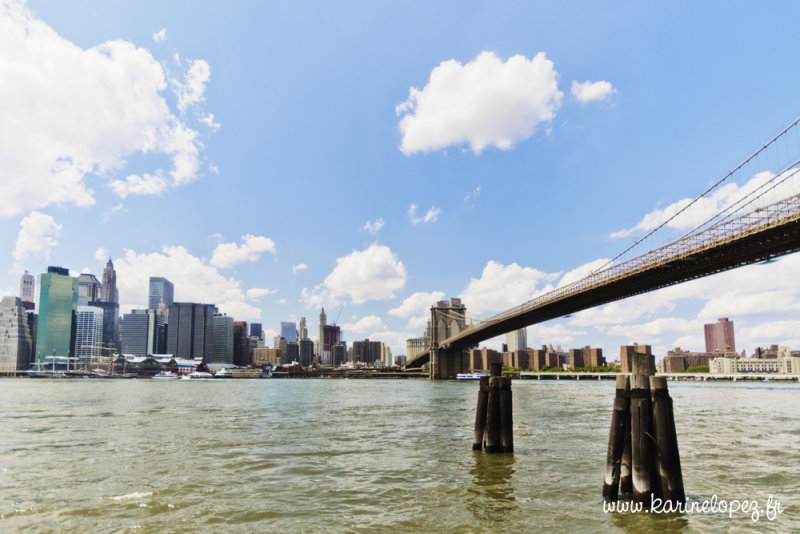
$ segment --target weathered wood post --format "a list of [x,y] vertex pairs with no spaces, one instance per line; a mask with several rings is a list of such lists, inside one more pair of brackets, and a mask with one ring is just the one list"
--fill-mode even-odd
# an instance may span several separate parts
[[476,411],[476,416],[473,443],[473,450],[481,450],[483,446],[485,429],[486,429],[488,400],[489,392],[489,376],[481,376],[480,382],[477,406]]
[[665,501],[672,501],[674,505],[685,502],[685,496],[674,419],[672,400],[668,394],[666,378],[651,376],[650,379],[653,425],[657,447],[654,477],[654,485],[659,497]]
[[501,421],[501,436],[503,452],[509,453],[513,452],[514,447],[513,442],[513,428],[512,407],[511,376],[506,377],[498,377],[494,379],[499,382],[500,392],[499,390],[500,399]]
[[628,387],[625,394],[628,399],[628,411],[625,419],[624,442],[620,468],[620,486],[619,491],[624,494],[631,494],[633,490],[632,486],[631,469],[631,430],[630,407],[630,377],[628,377]]
[[649,377],[655,374],[654,356],[647,354],[640,354],[634,353],[632,357],[632,372],[630,385],[631,441],[631,457],[633,496],[635,501],[644,503],[649,506],[651,499],[652,489],[653,446],[651,424],[652,413],[650,395],[650,384]]
[[487,419],[485,433],[485,451],[491,453],[498,452],[502,452],[502,421],[500,397],[500,388],[501,382],[497,379],[501,378],[502,370],[502,365],[498,363],[494,363],[490,365],[490,373],[488,397],[487,410]]
[[[625,432],[629,427],[630,415],[629,404],[630,380],[628,376],[616,376],[616,396],[614,402],[611,426],[608,445],[606,471],[603,489],[603,497],[611,502],[617,500],[619,491],[621,470],[623,458],[623,452],[626,443],[630,446],[629,432]],[[628,481],[630,479],[628,470]]]

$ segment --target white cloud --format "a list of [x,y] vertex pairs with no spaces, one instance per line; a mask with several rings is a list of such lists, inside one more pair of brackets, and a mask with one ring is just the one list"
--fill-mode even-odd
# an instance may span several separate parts
[[278,292],[278,289],[258,288],[252,288],[247,290],[246,295],[248,299],[253,300],[257,300],[261,298]]
[[323,282],[310,290],[304,288],[301,293],[302,299],[309,308],[316,308],[326,305],[335,305],[340,303],[342,298],[348,298],[354,305],[374,300],[386,300],[394,297],[394,292],[402,288],[406,280],[406,272],[402,262],[387,246],[374,243],[362,251],[355,251],[345,256],[338,258],[336,266]]
[[361,335],[372,332],[386,330],[387,327],[380,318],[374,315],[370,315],[362,318],[354,323],[343,324],[342,329],[349,334],[352,333],[357,335]]
[[400,306],[390,309],[388,313],[394,316],[408,319],[407,329],[424,329],[430,316],[430,308],[436,302],[444,298],[445,293],[440,291],[428,292],[416,292],[406,298]]
[[660,317],[649,322],[641,324],[636,324],[618,325],[610,328],[607,333],[611,335],[624,337],[632,341],[641,339],[646,340],[648,345],[659,341],[664,334],[679,334],[692,331],[702,331],[702,322],[695,320],[691,320],[675,317]]
[[160,31],[156,32],[153,33],[152,38],[155,43],[159,44],[165,41],[166,39],[166,28],[162,28]]
[[239,280],[220,274],[217,269],[191,254],[183,246],[163,246],[160,252],[138,254],[134,250],[125,249],[123,257],[114,260],[121,303],[121,313],[133,307],[141,307],[146,305],[147,289],[150,276],[164,276],[175,285],[175,300],[216,304],[222,313],[227,313],[238,320],[253,321],[260,321],[261,311],[247,302],[247,297]]
[[736,333],[737,339],[737,349],[741,346],[738,339],[741,333],[741,338],[750,340],[749,348],[752,353],[758,345],[763,348],[776,343],[782,346],[787,345],[796,350],[800,345],[800,321],[793,319],[787,319],[788,320],[772,321],[763,323],[750,327],[741,329],[741,331]]
[[126,177],[125,180],[113,180],[110,184],[113,191],[123,199],[130,195],[149,195],[160,194],[166,190],[169,186],[163,174],[159,173],[152,175],[146,173],[142,176],[132,174]]
[[32,259],[49,260],[52,249],[58,244],[57,240],[61,235],[62,225],[57,224],[52,216],[33,211],[22,219],[16,243],[12,254],[16,261],[14,266],[18,271],[24,267],[24,262]]
[[397,116],[402,116],[399,125],[403,138],[399,149],[407,155],[421,151],[426,152],[445,148],[449,146],[467,144],[476,155],[489,146],[505,150],[511,149],[516,143],[530,137],[539,125],[553,120],[564,96],[557,88],[557,75],[552,63],[540,52],[530,60],[521,55],[516,55],[503,62],[492,52],[485,51],[465,65],[455,60],[444,61],[432,70],[427,85],[421,90],[411,86],[408,99],[396,107]]
[[[201,102],[205,99],[204,95],[205,87],[210,78],[210,66],[205,60],[200,59],[196,60],[186,60],[189,64],[189,68],[186,73],[185,79],[182,83],[173,79],[174,92],[178,98],[178,107],[181,112],[185,111],[189,106],[197,104]],[[213,124],[213,115],[211,115],[211,121]]]
[[212,113],[208,113],[202,117],[200,121],[208,126],[211,130],[215,132],[219,130],[222,124],[214,121],[214,116]]
[[292,273],[295,274],[298,272],[302,271],[307,269],[309,267],[307,265],[303,263],[299,263],[299,264],[293,266],[292,269]]
[[97,248],[94,254],[94,258],[99,262],[105,262],[110,257],[109,254],[108,250],[103,247],[98,247],[100,248]]
[[277,304],[281,304],[282,305],[287,303],[287,300],[282,298],[277,301],[276,300]]
[[500,312],[518,305],[552,288],[548,285],[540,289],[539,284],[543,282],[550,282],[554,280],[554,276],[530,267],[522,267],[515,263],[506,266],[498,262],[490,260],[485,267],[479,279],[471,278],[467,286],[461,294],[461,298],[467,309],[468,314],[478,316],[492,312]]
[[585,264],[565,273],[558,283],[558,287],[564,286],[582,279],[591,274],[595,271],[601,268],[607,264],[609,260],[604,258],[601,258]]
[[407,318],[418,316],[428,316],[432,305],[444,298],[445,293],[440,291],[428,292],[416,292],[405,299],[401,305],[389,310],[388,313],[396,317]]
[[438,216],[442,210],[434,206],[433,206],[427,211],[425,215],[421,217],[417,216],[417,210],[418,206],[415,204],[411,204],[408,210],[408,214],[409,218],[413,225],[417,225],[421,223],[435,222],[438,218]]
[[247,262],[253,262],[258,260],[264,252],[276,253],[275,242],[271,239],[266,237],[247,234],[242,237],[242,244],[238,245],[235,243],[220,243],[213,252],[210,263],[219,268],[229,268]]
[[53,204],[86,207],[95,204],[94,193],[86,183],[87,175],[116,176],[126,166],[126,158],[135,155],[166,156],[173,162],[171,171],[157,170],[140,174],[151,178],[115,180],[113,189],[126,194],[160,192],[163,188],[154,186],[154,176],[171,177],[171,187],[197,179],[200,144],[195,131],[187,127],[171,112],[163,94],[167,87],[166,76],[161,64],[146,50],[124,40],[108,41],[85,50],[64,39],[20,2],[0,3],[0,80],[0,114],[3,118],[3,127],[0,131],[0,175],[15,178],[0,181],[0,217],[7,217]]
[[591,102],[602,101],[607,99],[618,91],[607,81],[602,81],[592,82],[588,80],[582,83],[575,81],[572,82],[571,91],[572,96],[583,104]]
[[[585,331],[568,329],[564,324],[538,324],[528,327],[528,345],[533,348],[537,348],[542,345],[552,345],[556,346],[561,345],[562,349],[568,350],[575,340],[586,333]],[[532,340],[539,340],[537,342]]]
[[[685,231],[693,229],[702,224],[722,210],[731,206],[743,197],[753,199],[768,188],[785,178],[785,181],[745,208],[743,212],[749,212],[757,208],[793,196],[800,186],[800,174],[785,173],[777,176],[768,170],[756,174],[744,184],[728,183],[719,187],[706,197],[700,199],[667,224],[666,227]],[[610,238],[620,238],[647,232],[655,228],[690,204],[692,199],[684,198],[663,208],[657,208],[645,215],[637,225],[629,229],[624,229],[611,234]],[[766,184],[772,180],[771,185]],[[737,204],[737,209],[742,204]]]
[[474,206],[472,200],[480,196],[481,191],[481,187],[478,186],[467,194],[464,199],[464,203],[470,208]]
[[361,227],[358,229],[363,233],[367,233],[371,235],[375,235],[382,229],[384,225],[384,220],[381,218],[377,218],[374,222],[368,221]]

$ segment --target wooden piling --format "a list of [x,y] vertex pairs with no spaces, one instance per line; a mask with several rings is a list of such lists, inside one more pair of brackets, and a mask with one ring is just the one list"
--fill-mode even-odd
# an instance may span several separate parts
[[[630,381],[629,376],[617,376],[616,383],[616,389],[608,447],[606,471],[603,489],[603,495],[606,500],[616,501],[619,493],[621,469],[625,444],[630,442],[626,434],[630,417],[629,403]],[[628,469],[628,483],[630,478]]]
[[670,500],[674,504],[685,503],[685,495],[676,434],[672,401],[668,394],[666,378],[651,376],[649,380],[651,393],[653,428],[657,445],[654,478],[654,485],[659,497],[665,502]]
[[[631,430],[630,407],[630,399],[628,399],[628,414],[625,419],[624,440],[623,449],[620,466],[620,484],[619,491],[623,494],[630,494],[633,492],[631,472],[631,454]],[[629,388],[626,395],[630,394]]]
[[480,382],[477,406],[476,411],[476,416],[473,441],[473,450],[481,450],[483,446],[484,436],[487,419],[487,413],[489,390],[489,376],[481,376]]
[[500,394],[500,381],[501,377],[492,376],[489,380],[489,384],[487,408],[487,419],[485,433],[485,450],[489,453],[502,452],[502,438],[501,434],[502,430]]
[[511,388],[511,377],[500,377],[495,380],[500,380],[500,389],[499,393],[500,397],[501,423],[501,436],[503,452],[512,453],[514,448],[513,441],[512,397]]
[[653,355],[635,354],[632,360],[632,372],[630,385],[631,443],[631,465],[633,493],[634,500],[649,505],[651,500],[652,488],[653,457],[652,452],[653,448],[651,424],[652,411],[651,406],[649,377],[654,374],[654,359]]

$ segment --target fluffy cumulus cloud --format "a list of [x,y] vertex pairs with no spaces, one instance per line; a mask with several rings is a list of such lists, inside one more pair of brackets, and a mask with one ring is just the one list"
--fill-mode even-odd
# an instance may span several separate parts
[[387,246],[374,243],[365,249],[353,252],[337,259],[336,266],[323,282],[311,290],[304,288],[301,293],[302,299],[309,308],[317,308],[323,305],[336,305],[346,298],[353,304],[360,304],[368,301],[389,299],[395,297],[395,292],[404,286],[406,279],[406,271],[402,262]]
[[562,276],[558,283],[558,288],[580,280],[598,270],[603,268],[609,261],[609,259],[602,258],[588,263],[569,271]]
[[606,100],[618,91],[608,81],[602,81],[592,82],[588,80],[582,83],[575,81],[572,82],[571,91],[571,95],[578,100],[581,104]]
[[418,292],[414,293],[405,299],[400,306],[388,310],[388,314],[409,320],[407,328],[414,329],[424,328],[430,315],[430,308],[436,302],[444,298],[445,293],[440,291],[432,292]]
[[34,211],[22,219],[17,240],[12,254],[15,260],[15,270],[24,269],[24,263],[33,259],[48,260],[52,250],[57,244],[57,240],[61,234],[62,226],[56,223],[53,217],[39,212]]
[[587,331],[571,329],[563,324],[554,324],[546,323],[544,324],[539,324],[528,327],[528,346],[537,348],[542,345],[548,345],[552,344],[556,346],[560,345],[564,349],[569,349],[572,344],[581,336],[585,335]]
[[484,268],[480,278],[471,278],[461,295],[462,300],[467,307],[468,313],[479,316],[484,314],[500,312],[518,305],[553,288],[549,283],[554,281],[557,275],[549,274],[530,267],[522,267],[515,263],[506,266],[491,259]]
[[[200,142],[197,133],[171,112],[163,94],[168,86],[164,68],[148,51],[124,40],[108,41],[85,50],[64,39],[31,12],[23,1],[12,1],[0,3],[0,80],[0,115],[4,118],[0,132],[0,175],[15,178],[0,181],[0,195],[5,200],[0,207],[0,217],[7,217],[53,204],[85,207],[95,204],[94,192],[87,183],[87,176],[113,177],[111,189],[120,196],[159,193],[169,187],[190,182],[198,178]],[[171,161],[172,169],[155,169],[150,172],[116,179],[126,165],[126,158],[136,155],[165,157]],[[201,101],[209,70],[195,62],[189,68],[192,81],[182,83],[190,88],[182,102],[184,106]]]
[[383,227],[385,223],[382,218],[379,218],[374,221],[367,221],[363,226],[359,228],[360,232],[364,233],[368,233],[370,235],[376,235]]
[[279,290],[275,289],[261,288],[252,288],[247,290],[246,295],[248,299],[253,300],[258,300],[263,297],[275,293]]
[[164,276],[175,285],[175,300],[216,304],[221,312],[229,314],[238,320],[252,321],[261,319],[261,311],[247,302],[248,297],[239,280],[222,275],[214,266],[207,264],[204,260],[194,256],[183,246],[163,246],[160,252],[140,253],[126,249],[123,257],[114,259],[121,302],[121,312],[125,312],[134,307],[145,307],[149,280],[149,276]]
[[[800,172],[795,170],[778,174],[768,171],[759,172],[743,184],[729,183],[719,187],[706,197],[701,198],[692,204],[692,199],[684,198],[663,208],[657,208],[646,214],[636,226],[611,233],[610,238],[622,238],[645,233],[656,228],[669,219],[675,216],[666,226],[681,231],[692,230],[724,210],[728,213],[739,211],[745,213],[791,196],[800,188]],[[742,203],[739,199],[745,199]]]
[[380,318],[374,315],[370,315],[364,317],[353,323],[342,324],[342,329],[348,333],[348,335],[352,333],[358,336],[363,336],[370,333],[380,331],[385,331],[387,327]]
[[308,267],[305,263],[300,263],[295,265],[292,268],[292,272],[293,274],[297,274],[297,273],[305,270],[309,268]]
[[[200,103],[204,100],[204,92],[211,75],[210,65],[204,60],[200,59],[198,60],[186,60],[189,66],[184,81],[173,80],[173,89],[175,94],[178,98],[178,107],[183,113],[189,106]],[[213,115],[211,115],[211,121],[213,124]]]
[[418,206],[415,204],[411,204],[408,210],[408,214],[409,218],[413,225],[417,225],[423,223],[434,222],[438,219],[438,215],[441,213],[441,209],[433,206],[422,216],[418,216],[417,213]]
[[402,139],[400,150],[407,154],[437,150],[452,146],[468,145],[476,155],[489,146],[505,150],[511,149],[516,143],[530,137],[539,125],[550,122],[554,118],[564,96],[557,86],[557,74],[552,63],[541,52],[531,59],[518,54],[504,62],[492,52],[484,51],[473,60],[465,64],[455,60],[444,61],[432,70],[427,85],[421,90],[411,86],[408,99],[396,107]]
[[234,242],[228,243],[220,243],[213,252],[210,264],[220,268],[230,268],[245,262],[253,262],[258,260],[264,252],[276,254],[275,242],[270,238],[248,234],[242,237],[242,243],[238,245]]

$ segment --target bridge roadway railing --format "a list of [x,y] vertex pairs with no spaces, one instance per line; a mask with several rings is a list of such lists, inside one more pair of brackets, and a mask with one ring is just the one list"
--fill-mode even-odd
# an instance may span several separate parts
[[[767,206],[759,208],[744,215],[726,220],[704,230],[686,236],[666,245],[598,272],[589,275],[582,279],[558,288],[481,322],[473,328],[482,329],[500,322],[510,317],[576,294],[614,282],[653,268],[750,235],[800,219],[800,195],[796,195]],[[453,338],[460,337],[473,329],[468,329]],[[445,345],[452,340],[444,340]]]

